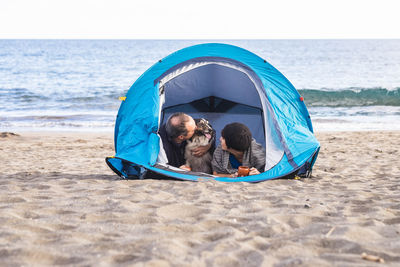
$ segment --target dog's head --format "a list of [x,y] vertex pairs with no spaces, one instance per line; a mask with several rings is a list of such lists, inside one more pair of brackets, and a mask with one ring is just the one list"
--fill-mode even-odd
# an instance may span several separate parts
[[212,137],[213,130],[212,128],[207,120],[202,118],[203,119],[201,119],[197,121],[196,119],[196,126],[197,126],[195,131],[194,136],[205,136],[209,141]]

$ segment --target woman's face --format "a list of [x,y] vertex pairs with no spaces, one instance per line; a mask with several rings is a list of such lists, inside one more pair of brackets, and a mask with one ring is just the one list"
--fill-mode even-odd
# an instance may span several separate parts
[[221,135],[220,140],[221,146],[223,150],[227,150],[228,149],[225,142],[225,140]]

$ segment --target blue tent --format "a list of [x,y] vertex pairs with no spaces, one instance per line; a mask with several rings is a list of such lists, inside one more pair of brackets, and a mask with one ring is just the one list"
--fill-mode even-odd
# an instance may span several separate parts
[[[211,179],[227,182],[256,182],[293,175],[306,175],[310,173],[317,156],[320,146],[314,135],[310,117],[302,98],[292,84],[276,69],[265,60],[246,50],[232,45],[210,43],[188,47],[171,54],[158,62],[141,75],[131,87],[122,102],[116,119],[114,140],[116,152],[115,156],[106,158],[107,163],[113,171],[125,178],[141,178],[149,170],[169,177],[186,180]],[[233,122],[241,122],[248,126],[257,142],[263,145],[266,151],[266,160],[265,171],[258,175],[236,178],[215,177],[209,174],[189,172],[167,165],[164,150],[158,132],[159,126],[166,121],[169,115],[178,111],[184,112],[195,118],[207,118],[217,132],[217,141],[222,128],[227,124]]]

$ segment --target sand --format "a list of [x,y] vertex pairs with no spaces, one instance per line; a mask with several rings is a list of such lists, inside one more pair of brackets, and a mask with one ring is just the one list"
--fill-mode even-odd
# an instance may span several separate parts
[[400,173],[399,154],[400,132],[341,132],[316,134],[322,146],[312,178],[297,180],[274,180],[255,184],[243,183],[224,183],[211,181],[189,182],[170,180],[121,180],[105,164],[103,157],[113,155],[113,134],[81,133],[22,133],[18,136],[1,134],[0,141],[0,265],[7,266],[67,265],[124,266],[128,265],[147,266],[394,266],[400,266]]

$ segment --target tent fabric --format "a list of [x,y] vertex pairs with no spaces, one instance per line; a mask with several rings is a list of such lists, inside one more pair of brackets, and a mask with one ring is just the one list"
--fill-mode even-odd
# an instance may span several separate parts
[[[282,177],[300,172],[310,172],[317,156],[320,146],[314,135],[310,117],[305,105],[296,89],[283,75],[265,60],[246,50],[232,45],[211,43],[188,47],[173,53],[155,64],[139,77],[126,94],[126,100],[122,102],[116,119],[114,140],[116,155],[106,159],[108,165],[121,177],[142,177],[147,169],[174,178],[186,180],[211,179],[227,182],[237,182],[241,181],[256,182]],[[207,118],[220,135],[220,130],[228,123],[238,121],[247,125],[258,142],[265,146],[266,154],[266,167],[264,172],[258,175],[232,179],[212,176],[200,173],[185,172],[167,165],[161,159],[164,151],[157,133],[159,126],[175,111],[182,111],[196,118],[203,117]]]

